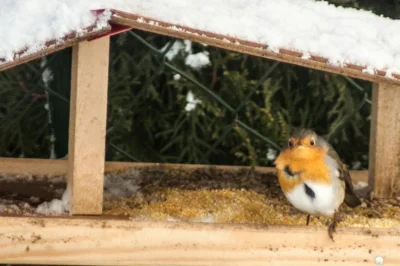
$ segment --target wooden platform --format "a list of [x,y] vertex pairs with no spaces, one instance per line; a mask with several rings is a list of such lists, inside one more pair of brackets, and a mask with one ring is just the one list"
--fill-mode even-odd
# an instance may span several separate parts
[[[400,258],[397,254],[400,247],[400,228],[387,229],[369,228],[339,228],[333,243],[329,238],[325,227],[287,226],[267,226],[171,222],[140,222],[103,216],[39,217],[4,217],[0,218],[0,263],[9,264],[97,265],[278,265],[374,265],[376,257],[384,257],[384,265],[400,265]],[[0,158],[0,172],[12,174],[26,174],[56,176],[67,174],[67,160],[26,159]],[[153,167],[160,164],[144,163],[105,162],[105,172],[116,172],[137,167]],[[354,181],[367,182],[368,171],[351,171]],[[202,165],[178,165],[166,165],[172,167],[190,169],[207,167]],[[272,172],[273,168],[258,167],[257,171]],[[218,168],[234,170],[236,166],[215,166]]]
[[94,219],[77,217],[68,219],[58,218],[29,218],[1,217],[0,222],[0,262],[10,264],[16,263],[22,264],[93,265],[250,265],[279,265],[284,266],[301,265],[305,266],[320,265],[375,265],[376,257],[382,257],[385,265],[391,266],[400,265],[400,257],[398,253],[400,246],[400,229],[339,229],[336,242],[332,242],[327,235],[326,228],[275,226],[266,227],[258,226],[204,224],[135,222],[123,220],[112,220],[102,217]]

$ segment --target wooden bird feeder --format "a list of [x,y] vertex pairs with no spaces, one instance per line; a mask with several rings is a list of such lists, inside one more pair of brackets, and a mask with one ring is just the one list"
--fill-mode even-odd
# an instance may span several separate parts
[[5,158],[0,159],[0,172],[12,174],[67,174],[71,203],[70,217],[12,217],[6,216],[0,217],[0,264],[144,265],[292,265],[295,260],[301,265],[375,265],[375,259],[384,259],[384,265],[400,265],[400,229],[366,228],[339,228],[335,243],[327,237],[326,228],[298,226],[259,226],[181,223],[141,222],[119,219],[102,216],[104,170],[119,170],[144,164],[109,162],[104,162],[110,36],[132,29],[136,29],[197,42],[229,50],[374,82],[372,101],[372,115],[369,171],[352,171],[356,179],[368,181],[375,197],[399,196],[400,180],[400,114],[397,109],[400,104],[400,72],[389,78],[383,69],[373,74],[365,73],[362,66],[348,65],[340,67],[328,64],[328,60],[315,54],[303,59],[301,53],[283,49],[273,52],[264,45],[187,27],[113,9],[108,25],[99,29],[95,24],[84,35],[68,34],[61,41],[49,40],[44,48],[37,52],[26,54],[22,51],[16,53],[13,60],[0,64],[0,71],[5,70],[68,47],[73,46],[68,160],[17,159]]

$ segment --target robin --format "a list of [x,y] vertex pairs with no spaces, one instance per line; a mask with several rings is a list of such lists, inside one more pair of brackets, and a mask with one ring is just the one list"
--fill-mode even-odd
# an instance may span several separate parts
[[354,208],[361,204],[360,199],[355,195],[351,178],[346,166],[340,159],[337,153],[328,142],[313,131],[309,129],[295,129],[289,138],[286,146],[280,153],[275,162],[279,182],[282,190],[289,202],[298,209],[308,214],[306,224],[309,225],[310,215],[333,217],[333,222],[329,225],[328,232],[329,236],[333,241],[333,234],[336,230],[337,223],[340,221],[338,210],[343,201],[350,207]]

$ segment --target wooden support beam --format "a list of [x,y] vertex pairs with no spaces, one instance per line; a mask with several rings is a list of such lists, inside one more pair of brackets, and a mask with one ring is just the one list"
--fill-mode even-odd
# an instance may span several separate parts
[[0,264],[101,265],[243,265],[250,266],[263,265],[300,266],[333,265],[377,265],[375,261],[377,257],[383,258],[383,265],[390,266],[400,265],[399,247],[400,229],[338,228],[334,243],[329,239],[326,227],[284,226],[255,226],[168,222],[162,223],[119,220],[72,218],[66,219],[54,218],[0,217]]
[[374,84],[372,98],[371,133],[370,135],[369,184],[373,189],[373,197],[380,198],[400,196],[400,105],[400,85]]
[[108,73],[109,69],[109,36],[89,42],[81,42],[73,47],[72,69],[71,82],[71,96],[69,141],[68,164],[68,191],[72,192],[71,210],[71,214],[101,214],[103,202],[103,180],[105,152],[106,118],[107,106]]
[[[5,158],[0,157],[0,173],[3,173],[15,175],[36,175],[41,176],[46,175],[49,179],[53,176],[66,175],[68,166],[66,160],[38,159],[14,158]],[[105,161],[105,172],[123,171],[130,168],[154,167],[161,164],[157,163],[146,163],[124,162],[109,162]],[[218,165],[214,166],[206,165],[184,164],[162,164],[167,167],[184,170],[213,167],[223,170],[230,170],[232,171],[244,168],[250,169],[252,167],[244,166],[238,166]],[[368,171],[364,170],[352,170],[350,173],[354,183],[363,182],[368,182]],[[254,167],[255,170],[265,173],[274,173],[275,169],[271,167]]]

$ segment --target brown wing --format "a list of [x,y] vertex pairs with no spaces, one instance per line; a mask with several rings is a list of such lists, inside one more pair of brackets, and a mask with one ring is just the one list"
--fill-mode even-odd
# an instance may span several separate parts
[[346,165],[342,162],[339,156],[336,152],[331,146],[328,151],[328,155],[330,156],[338,162],[339,168],[339,178],[343,180],[345,183],[345,197],[344,201],[348,206],[353,208],[359,206],[361,203],[360,199],[357,196],[354,192],[354,189],[351,177]]

